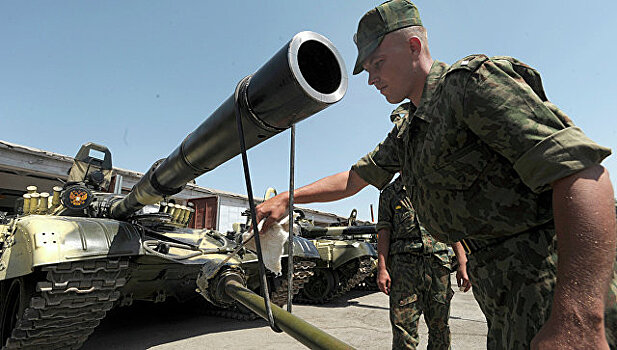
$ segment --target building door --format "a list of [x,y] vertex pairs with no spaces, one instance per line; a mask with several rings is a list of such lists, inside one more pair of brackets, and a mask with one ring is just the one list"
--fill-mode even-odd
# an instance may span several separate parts
[[191,199],[188,201],[194,204],[195,213],[189,225],[189,227],[197,229],[216,229],[217,215],[217,211],[218,197],[205,197],[203,198],[197,198]]

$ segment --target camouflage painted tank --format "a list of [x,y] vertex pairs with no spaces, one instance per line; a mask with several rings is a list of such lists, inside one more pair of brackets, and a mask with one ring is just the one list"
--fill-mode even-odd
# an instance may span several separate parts
[[300,302],[321,304],[343,295],[363,281],[371,274],[373,267],[373,262],[378,256],[373,246],[364,240],[376,231],[374,225],[358,226],[342,226],[320,227],[314,225],[304,218],[304,214],[300,210],[300,215],[296,221],[300,228],[301,236],[310,240],[316,247],[320,256],[314,274],[301,291],[296,299]]
[[[371,245],[377,253],[377,233],[376,226],[367,222],[362,222],[357,220],[357,210],[354,208],[347,219],[339,219],[337,223],[329,225],[332,227],[350,227],[363,226],[359,229],[350,229],[352,230],[356,230],[354,234],[349,234],[345,235],[345,238],[363,241]],[[377,257],[371,257],[371,261],[370,274],[363,280],[354,286],[352,289],[370,291],[379,291],[376,280],[377,276]]]
[[[357,210],[353,209],[348,219],[333,226],[362,226],[363,232],[365,233],[353,235],[353,238],[363,241],[371,245],[376,252],[377,250],[377,243],[378,239],[376,227],[374,224],[364,223],[357,221]],[[366,278],[355,286],[354,289],[370,291],[379,291],[377,283],[377,278],[378,262],[377,258],[371,258],[371,272]]]
[[[76,157],[65,186],[53,189],[52,196],[30,187],[24,196],[21,213],[1,219],[0,226],[0,337],[4,349],[78,349],[110,309],[117,304],[129,304],[134,300],[161,301],[171,297],[181,300],[201,295],[218,307],[227,308],[240,304],[267,319],[264,299],[247,289],[247,275],[238,259],[230,255],[234,243],[216,231],[186,228],[191,210],[185,207],[159,204],[180,191],[190,181],[240,153],[236,115],[244,129],[246,148],[254,146],[341,99],[345,92],[347,79],[342,59],[332,44],[318,33],[304,32],[298,34],[254,74],[243,79],[232,96],[199,126],[164,161],[154,164],[126,196],[106,192],[112,175],[111,154],[104,146],[85,144]],[[278,327],[310,348],[350,348],[345,344],[274,305],[272,311]],[[150,212],[143,207],[158,205],[158,211]]]

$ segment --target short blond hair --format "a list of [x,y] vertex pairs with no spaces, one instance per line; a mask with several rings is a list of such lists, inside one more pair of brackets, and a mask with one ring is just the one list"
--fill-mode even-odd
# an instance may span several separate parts
[[429,50],[428,41],[428,37],[427,32],[425,27],[421,26],[412,26],[408,27],[404,27],[393,32],[403,40],[407,41],[410,37],[417,37],[422,44],[423,49],[426,53],[430,55]]

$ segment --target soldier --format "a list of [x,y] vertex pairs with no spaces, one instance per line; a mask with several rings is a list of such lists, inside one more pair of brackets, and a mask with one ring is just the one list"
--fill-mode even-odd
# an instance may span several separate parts
[[[381,291],[390,296],[390,318],[393,334],[392,349],[415,349],[419,341],[417,326],[420,315],[424,312],[425,320],[429,330],[429,349],[448,349],[450,345],[449,314],[452,292],[450,278],[451,265],[447,245],[436,241],[419,222],[401,179],[399,177],[383,189],[380,195],[378,221],[378,269],[377,282]],[[457,284],[466,292],[471,287],[466,270],[466,258],[461,243],[453,246],[458,261],[457,274]],[[399,125],[408,117],[409,103],[404,103],[393,111],[390,118],[393,123]]]
[[[450,301],[453,295],[450,279],[451,264],[447,245],[436,241],[419,222],[400,177],[384,188],[380,195],[378,222],[378,273],[377,282],[380,290],[390,296],[390,318],[393,336],[392,349],[415,349],[419,343],[418,326],[420,316],[423,312],[429,331],[428,349],[450,349],[450,330],[448,325],[450,305]],[[465,292],[471,287],[465,271],[466,259],[463,252],[461,257],[457,254],[459,265],[457,275],[459,286],[463,285]]]
[[[491,349],[563,348],[599,349],[617,348],[617,316],[616,229],[612,186],[607,171],[599,164],[612,152],[591,140],[556,106],[546,99],[538,71],[510,57],[468,56],[449,66],[430,57],[426,33],[416,7],[410,1],[394,0],[382,4],[366,13],[360,20],[355,38],[358,51],[354,74],[367,70],[369,84],[375,86],[389,103],[399,103],[407,98],[412,102],[409,118],[391,131],[384,141],[347,171],[326,177],[295,192],[295,203],[336,200],[355,194],[369,183],[381,189],[401,169],[405,185],[414,191],[410,194],[418,215],[429,232],[442,242],[463,242],[468,256],[467,266],[475,297],[487,319],[488,328],[487,347]],[[287,193],[283,193],[258,206],[258,220],[267,217],[265,227],[286,215]]]

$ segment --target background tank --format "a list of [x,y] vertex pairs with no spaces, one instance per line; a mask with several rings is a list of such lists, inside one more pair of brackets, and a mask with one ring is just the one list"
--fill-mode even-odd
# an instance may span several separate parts
[[[332,44],[318,33],[302,32],[295,36],[259,70],[239,83],[235,93],[199,126],[164,160],[150,169],[126,196],[106,192],[111,176],[111,154],[103,145],[87,144],[80,150],[70,171],[69,180],[62,188],[54,188],[52,196],[29,187],[23,198],[22,213],[1,219],[0,226],[0,334],[3,349],[78,349],[114,304],[129,304],[134,300],[162,301],[169,297],[184,299],[195,295],[196,286],[201,295],[218,307],[229,307],[238,303],[266,318],[264,300],[246,288],[246,275],[239,260],[231,258],[221,267],[220,262],[229,257],[232,244],[220,232],[186,229],[189,208],[162,206],[160,212],[148,213],[141,210],[144,206],[155,205],[179,192],[186,183],[237,155],[240,151],[236,128],[235,110],[239,111],[245,132],[246,146],[250,148],[341,99],[346,90],[347,78],[342,59]],[[349,348],[345,344],[273,305],[277,326],[310,348]],[[93,149],[104,156],[93,156]]]
[[[317,249],[310,240],[294,235],[293,260],[294,258],[293,277],[292,294],[297,295],[313,275],[315,267],[321,258]],[[269,285],[270,301],[281,307],[287,303],[288,291],[288,247],[286,242],[284,248],[284,253],[281,258],[282,272],[281,276],[277,276],[272,272],[267,270],[267,278]],[[255,253],[245,248],[240,255],[243,267],[247,274],[247,287],[256,292],[260,290],[260,285],[257,256]],[[234,223],[234,231],[228,233],[228,238],[240,243],[242,234],[248,231],[247,227],[250,227],[250,218],[248,218],[245,224]],[[243,215],[250,216],[247,210]]]
[[373,266],[373,262],[377,257],[376,251],[371,244],[363,240],[375,232],[375,225],[357,226],[341,226],[321,227],[315,226],[304,218],[304,214],[299,210],[300,215],[297,220],[302,237],[307,238],[315,245],[320,255],[314,274],[306,284],[296,298],[300,302],[321,304],[329,301],[346,293],[361,282],[371,274]]
[[[349,237],[363,241],[369,244],[377,251],[377,234],[376,225],[372,224],[358,222],[356,219],[357,217],[357,210],[354,208],[350,214],[349,218],[345,221],[339,222],[338,224],[334,224],[331,226],[362,226],[364,230],[362,234],[355,234]],[[378,263],[377,258],[371,258],[371,272],[366,278],[355,286],[354,289],[357,289],[371,291],[379,291],[376,279],[377,277]]]

